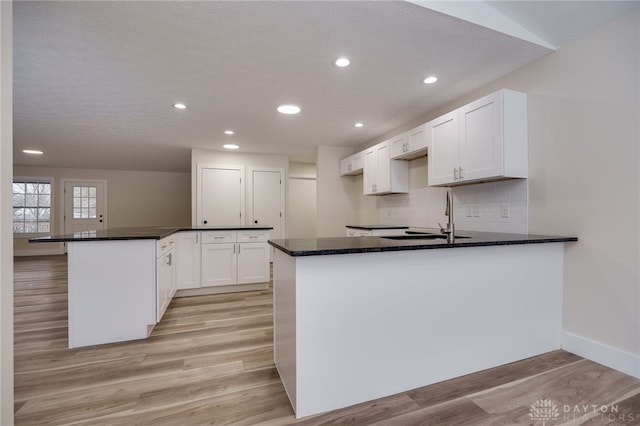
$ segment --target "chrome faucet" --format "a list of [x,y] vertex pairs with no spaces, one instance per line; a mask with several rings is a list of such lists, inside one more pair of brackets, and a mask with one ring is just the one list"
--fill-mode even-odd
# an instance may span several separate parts
[[453,243],[455,238],[455,228],[453,220],[453,198],[452,189],[448,188],[446,196],[446,200],[445,215],[448,216],[448,221],[446,229],[438,222],[438,224],[440,227],[441,233],[446,234],[448,243]]

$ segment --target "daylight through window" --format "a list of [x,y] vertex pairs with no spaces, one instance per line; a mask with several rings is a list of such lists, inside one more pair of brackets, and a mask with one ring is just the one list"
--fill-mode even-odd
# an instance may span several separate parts
[[51,229],[51,182],[26,181],[13,181],[13,233],[49,233]]

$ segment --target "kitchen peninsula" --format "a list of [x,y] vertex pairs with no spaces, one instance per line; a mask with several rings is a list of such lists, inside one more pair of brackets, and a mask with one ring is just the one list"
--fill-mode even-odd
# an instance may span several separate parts
[[274,292],[274,360],[297,417],[303,417],[390,395],[533,356],[560,348],[562,324],[562,296],[564,243],[578,240],[573,238],[461,231],[461,237],[450,243],[438,236],[421,238],[358,237],[269,240],[275,251],[273,270]]
[[[160,320],[176,291],[184,292],[188,295],[209,292],[251,290],[269,287],[269,249],[267,242],[271,227],[259,226],[210,226],[206,227],[160,227],[118,228],[31,239],[31,243],[64,242],[68,245],[68,344],[70,348],[146,338]],[[183,269],[186,274],[185,285],[178,281]]]

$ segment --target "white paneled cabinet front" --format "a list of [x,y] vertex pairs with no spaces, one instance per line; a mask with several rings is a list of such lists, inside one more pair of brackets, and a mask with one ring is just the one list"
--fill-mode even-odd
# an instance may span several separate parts
[[156,321],[159,322],[167,308],[176,291],[176,269],[175,265],[176,239],[175,235],[162,239],[157,242],[156,257]]
[[379,195],[393,193],[407,193],[409,188],[408,177],[408,162],[400,160],[391,160],[390,155],[390,141],[385,141],[365,150],[364,153],[364,195]]
[[454,111],[427,123],[427,134],[429,146],[429,154],[428,165],[430,186],[448,186],[473,182],[510,178],[526,178],[528,174],[527,137],[527,96],[523,93],[503,89],[464,106]]
[[201,266],[202,276],[201,287],[219,286],[269,282],[269,250],[267,242],[269,235],[269,231],[212,231],[210,232],[202,232],[201,259],[202,267]]
[[402,134],[397,137],[391,139],[391,159],[401,159],[408,160],[420,157],[426,155],[427,153],[426,125],[423,124]]
[[187,289],[200,287],[201,279],[201,232],[196,231],[194,232],[178,232],[176,239],[176,275],[177,289]]

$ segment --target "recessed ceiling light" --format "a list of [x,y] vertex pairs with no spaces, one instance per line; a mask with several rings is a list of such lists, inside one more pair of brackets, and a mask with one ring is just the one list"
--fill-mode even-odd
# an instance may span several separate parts
[[174,108],[179,109],[186,109],[186,105],[182,103],[176,103],[172,106],[174,106]]
[[239,149],[239,145],[233,144],[225,144],[224,143],[223,148],[231,150]]
[[295,105],[288,104],[284,104],[277,107],[277,111],[283,114],[298,114],[301,110],[301,108]]
[[224,133],[228,135],[232,135],[236,133],[232,130],[225,130]]
[[426,84],[432,84],[438,81],[438,78],[434,76],[431,76],[427,77],[422,81]]
[[340,67],[346,67],[350,65],[350,61],[349,59],[345,57],[342,57],[337,59],[333,62],[335,66]]
[[354,127],[359,128],[360,128],[364,127],[364,123],[360,122],[358,122],[354,124]]
[[22,151],[22,152],[26,154],[37,155],[42,155],[43,153],[44,152],[40,150],[26,149]]

